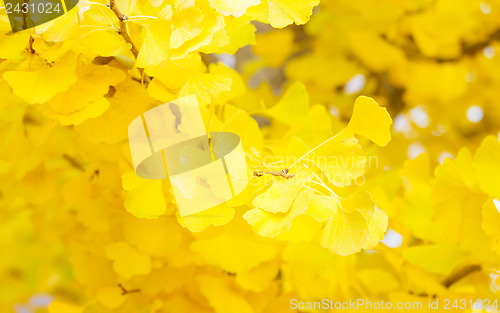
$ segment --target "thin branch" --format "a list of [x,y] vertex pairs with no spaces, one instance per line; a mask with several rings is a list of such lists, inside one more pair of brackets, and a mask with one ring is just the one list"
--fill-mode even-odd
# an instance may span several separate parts
[[64,154],[63,157],[66,161],[72,165],[73,167],[82,171],[85,171],[84,167],[78,162],[74,159],[68,155]]
[[289,169],[288,168],[281,171],[255,171],[254,170],[253,175],[259,177],[265,175],[263,174],[268,174],[274,176],[283,177],[287,179],[293,178],[296,175],[290,174],[288,174]]
[[118,19],[119,20],[120,32],[119,30],[120,35],[124,38],[127,43],[131,44],[131,51],[137,59],[138,53],[138,51],[133,42],[127,31],[126,23],[125,22],[128,18],[125,14],[121,13],[119,9],[116,4],[115,0],[110,0],[109,7]]
[[[442,281],[441,283],[444,287],[448,288],[452,286],[454,284],[467,276],[472,273],[481,270],[481,266],[477,265],[469,265],[464,267],[456,272],[453,273]],[[420,297],[432,297],[434,300],[437,296],[437,294],[433,294],[429,295],[429,294],[424,292],[422,293],[414,293],[410,291],[410,294],[414,294]]]
[[289,170],[308,155],[317,149],[335,138],[337,138],[345,134],[345,130],[344,130],[324,141],[312,149],[307,152],[298,159],[290,166],[286,168],[281,171],[254,171],[253,174],[255,176],[261,176],[264,174],[269,174],[275,176],[279,176],[284,177],[287,179],[294,177],[294,175],[292,174],[288,174]]
[[470,265],[465,267],[454,273],[445,279],[442,283],[446,288],[448,288],[455,283],[472,273],[476,271],[477,271],[481,270],[481,266],[477,265]]
[[30,35],[29,42],[29,52],[33,54],[37,53],[36,52],[33,46],[34,42],[34,40],[33,36]]
[[488,37],[486,41],[481,42],[473,44],[469,46],[465,46],[465,43],[462,48],[464,56],[465,55],[473,55],[481,51],[492,43],[492,41],[499,40],[500,40],[500,30],[497,30],[497,31],[493,33]]
[[416,45],[415,40],[411,35],[409,38],[410,42],[414,45],[414,51],[409,51],[407,46],[403,46],[391,41],[385,36],[381,36],[382,39],[389,44],[397,48],[402,50],[406,54],[407,58],[411,60],[420,59],[432,61],[439,63],[457,62],[461,59],[466,56],[474,56],[488,46],[492,44],[492,42],[500,40],[500,30],[496,30],[496,31],[492,33],[483,41],[475,43],[469,44],[462,41],[461,48],[461,53],[457,57],[447,58],[435,58],[424,55],[418,48]]
[[140,289],[128,290],[124,288],[122,284],[118,284],[118,287],[121,288],[122,292],[122,295],[126,295],[127,294],[140,292]]
[[[131,45],[131,51],[133,55],[137,58],[139,53],[139,51],[136,47],[131,38],[129,34],[126,22],[128,19],[128,17],[120,11],[116,4],[115,0],[110,0],[108,6],[113,12],[118,19],[120,28],[118,33],[123,37],[125,41]],[[141,81],[148,85],[150,81],[150,77],[145,74],[144,69],[138,67],[138,70],[141,75]]]
[[110,2],[108,6],[110,8],[120,21],[122,21],[127,19],[126,15],[121,13],[121,12],[117,6],[115,0],[110,0]]

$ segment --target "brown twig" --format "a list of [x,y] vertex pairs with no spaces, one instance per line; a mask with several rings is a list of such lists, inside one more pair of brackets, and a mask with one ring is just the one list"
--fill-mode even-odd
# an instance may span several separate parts
[[408,59],[413,60],[418,60],[416,59],[434,61],[440,63],[456,62],[464,57],[469,56],[474,56],[478,53],[484,50],[487,46],[491,45],[495,41],[500,40],[500,30],[497,30],[492,33],[488,34],[490,35],[482,41],[470,44],[466,42],[462,41],[461,44],[461,52],[458,56],[454,57],[446,58],[439,57],[435,58],[424,55],[419,49],[417,45],[413,36],[409,36],[407,44],[403,46],[394,42],[390,40],[384,35],[381,36],[382,39],[389,44],[397,48],[402,50],[406,55]]
[[127,19],[126,15],[122,14],[120,10],[118,8],[116,4],[115,0],[110,0],[109,6],[110,8],[120,21],[123,21]]
[[291,174],[288,174],[289,170],[287,167],[286,169],[285,169],[281,171],[255,171],[254,170],[253,175],[259,177],[265,175],[263,174],[268,174],[270,175],[283,177],[287,179],[289,179],[295,176],[296,175]]
[[[454,284],[467,276],[473,272],[481,270],[481,266],[477,265],[468,265],[453,273],[444,279],[441,283],[444,287],[448,288]],[[431,297],[434,299],[439,295],[435,294],[429,294],[425,292],[419,293],[415,293],[411,291],[409,291],[410,294],[415,295],[421,297],[427,297],[425,298]]]
[[30,35],[29,42],[29,52],[33,54],[37,53],[36,52],[33,46],[34,42],[34,40],[33,36]]
[[448,277],[442,282],[442,286],[443,285],[447,288],[468,275],[476,271],[477,271],[481,270],[481,266],[477,265],[469,265],[459,270]]
[[78,162],[74,159],[68,155],[64,154],[63,157],[63,158],[75,168],[82,171],[85,171],[84,167]]
[[[120,27],[118,33],[123,37],[125,41],[131,45],[131,51],[133,55],[137,58],[139,53],[139,51],[134,44],[127,30],[127,26],[125,21],[128,20],[128,17],[120,11],[116,4],[115,0],[110,0],[109,4],[107,5],[112,11],[118,19]],[[141,83],[142,79],[146,86],[150,83],[150,77],[144,73],[144,69],[138,67],[138,70],[141,75]]]
[[122,292],[122,295],[126,295],[127,294],[140,292],[140,289],[128,290],[124,288],[122,284],[118,284],[118,287],[121,288]]

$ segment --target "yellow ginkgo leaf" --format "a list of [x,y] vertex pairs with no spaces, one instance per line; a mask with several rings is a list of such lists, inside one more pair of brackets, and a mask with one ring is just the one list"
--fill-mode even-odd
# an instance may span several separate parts
[[102,289],[99,290],[97,294],[97,301],[104,306],[109,309],[116,309],[122,305],[125,301],[127,299],[122,293],[122,289],[116,286],[112,286],[114,287],[106,287]]
[[225,21],[224,30],[229,42],[223,47],[219,47],[216,53],[223,53],[234,54],[241,48],[245,46],[255,44],[255,33],[256,29],[249,18],[245,14],[241,17],[227,17],[223,20]]
[[492,136],[489,136],[484,139],[481,145],[477,151],[474,160],[474,167],[476,171],[477,178],[480,188],[491,196],[489,197],[500,198],[500,184],[498,184],[498,177],[500,177],[500,166],[499,162],[500,156],[500,143],[496,137]]
[[128,279],[136,275],[141,275],[148,274],[151,270],[151,261],[150,257],[137,251],[126,242],[116,242],[106,246],[106,255],[109,259],[113,260],[113,267],[116,272],[123,278]]
[[247,92],[247,88],[246,84],[241,76],[238,71],[220,62],[218,63],[213,63],[209,65],[209,72],[215,75],[219,74],[228,74],[231,78],[231,86],[230,90],[222,92],[217,98],[217,104],[225,104],[230,101],[234,99],[238,98],[242,96]]
[[371,69],[378,72],[388,71],[391,66],[401,66],[404,61],[404,53],[400,50],[378,36],[374,32],[368,31],[363,32],[350,32],[348,38],[351,45],[356,55]]
[[179,225],[175,221],[174,219],[166,217],[161,217],[157,219],[140,219],[133,217],[129,217],[124,221],[123,230],[125,237],[129,243],[133,244],[140,252],[153,256],[165,256],[174,253],[180,246],[182,238]]
[[307,242],[312,241],[321,230],[322,226],[322,223],[318,222],[312,217],[305,214],[301,214],[294,219],[292,224],[290,228],[281,232],[275,239],[288,242],[295,243]]
[[[218,53],[216,54],[222,53],[222,47],[224,47],[228,45],[230,40],[227,34],[227,30],[222,27],[213,33],[211,41],[207,44],[202,47],[199,48],[198,51],[205,54]],[[221,18],[220,20],[222,24],[222,21],[226,19],[225,18]]]
[[291,207],[286,213],[270,213],[261,209],[253,209],[245,212],[243,216],[256,232],[262,236],[273,237],[273,238],[277,236],[283,231],[289,230],[295,218],[304,213],[307,209],[307,207],[314,190],[308,189],[300,192],[296,198],[295,198]]
[[178,48],[187,41],[194,38],[202,32],[202,28],[197,27],[203,19],[204,16],[202,11],[194,6],[190,6],[179,11],[174,15],[173,24],[173,30],[170,39],[170,46],[174,49]]
[[77,210],[78,221],[91,230],[97,232],[105,232],[109,230],[109,216],[107,208],[110,206],[110,203],[106,201],[102,194],[96,191],[93,195],[89,195],[81,198],[79,202],[75,203],[75,207]]
[[338,206],[339,200],[333,197],[329,196],[317,195],[313,195],[310,201],[307,209],[306,214],[312,217],[319,222],[323,222],[332,217],[336,213]]
[[435,278],[436,275],[421,268],[416,265],[409,264],[405,266],[405,270],[408,276],[409,281],[411,281],[412,289],[419,290],[426,292],[438,294],[439,293],[446,292],[446,287],[442,285],[440,281],[436,281]]
[[0,58],[5,59],[14,59],[20,57],[21,53],[26,47],[29,37],[29,33],[25,32],[21,32],[13,35],[8,35],[0,34]]
[[[294,47],[293,45],[294,41],[294,32],[290,29],[286,29],[282,30],[263,33],[256,34],[256,45],[252,47],[254,53],[265,61],[265,64],[271,67],[276,68],[280,67],[290,55],[293,51]],[[294,96],[304,98],[303,93],[305,93],[305,87],[304,90],[300,89],[296,93],[292,93],[288,95],[289,100],[294,100]],[[276,45],[280,47],[280,49],[275,49]],[[289,110],[288,114],[294,113]],[[308,100],[306,94],[306,99],[305,104]],[[298,102],[303,99],[297,99]],[[295,83],[293,86],[298,84]],[[305,86],[299,84],[303,87]]]
[[220,129],[219,131],[232,132],[236,134],[240,137],[244,150],[250,152],[254,151],[253,148],[261,150],[263,145],[263,137],[261,132],[257,123],[249,114],[242,110],[238,110],[233,114],[231,116]]
[[82,45],[88,49],[87,53],[90,51],[96,55],[105,57],[116,56],[123,53],[127,52],[131,48],[131,44],[126,42],[124,38],[114,31],[108,30],[99,30],[97,29],[86,34],[80,39],[81,46]]
[[190,281],[194,279],[194,266],[179,267],[177,265],[165,266],[158,269],[154,268],[149,275],[134,277],[134,284],[141,286],[141,293],[152,296],[158,295],[162,291],[169,293],[185,285]]
[[391,140],[390,125],[392,124],[392,120],[386,109],[379,106],[372,98],[361,96],[356,99],[352,116],[345,131],[350,133],[362,135],[370,140],[380,146],[385,146]]
[[367,192],[360,192],[348,197],[340,200],[340,207],[344,212],[351,213],[357,211],[362,211],[368,220],[371,216],[371,213],[368,213],[374,208],[374,204],[371,195]]
[[104,113],[109,107],[109,101],[102,97],[109,92],[109,86],[115,86],[121,81],[125,79],[126,75],[119,69],[106,65],[102,65],[86,64],[82,61],[77,68],[78,80],[65,92],[58,94],[49,101],[49,106],[45,113],[49,116],[53,117],[59,120],[62,125],[79,124],[87,119],[96,117]]
[[331,250],[341,255],[349,255],[358,252],[362,249],[371,249],[382,239],[387,227],[387,215],[383,211],[375,209],[370,195],[366,192],[361,192],[349,197],[341,200],[339,206],[333,216],[327,222],[321,233],[320,242],[322,246]]
[[309,102],[309,98],[307,92],[303,83],[298,82],[291,85],[287,90],[278,103],[274,106],[265,112],[270,115],[274,118],[280,121],[289,125],[292,125],[304,118],[308,116]]
[[[176,3],[176,8],[172,16],[172,35],[170,39],[170,45],[172,49],[172,58],[182,58],[192,51],[195,51],[210,44],[214,38],[217,40],[217,33],[224,28],[224,17],[211,8],[208,1],[200,1],[195,3],[194,1],[184,1]],[[206,54],[214,51],[203,50]],[[223,40],[223,45],[227,44],[227,40]]]
[[120,11],[121,12],[126,15],[130,15],[133,11],[136,5],[136,0],[114,0],[116,1],[116,5]]
[[308,156],[307,158],[320,168],[322,172],[331,183],[340,187],[351,185],[357,178],[364,174],[365,170],[365,166],[367,159],[357,139],[353,137],[345,138],[340,137],[336,138],[334,137],[328,143],[320,147]]
[[373,215],[369,220],[368,229],[368,235],[365,239],[362,248],[365,249],[370,249],[375,248],[378,244],[384,237],[388,224],[388,215],[382,210],[376,208]]
[[391,272],[377,268],[372,269],[368,269],[358,272],[358,276],[363,284],[373,293],[378,294],[384,293],[392,291],[397,290],[400,285],[399,281],[397,279]]
[[448,274],[452,271],[454,267],[461,263],[465,259],[466,255],[459,247],[449,244],[434,244],[430,245],[414,246],[406,248],[403,252],[403,257],[412,264],[419,266],[428,271],[441,274]]
[[490,246],[498,252],[500,253],[500,202],[497,198],[493,200],[490,200],[485,203],[482,210],[482,222],[481,226],[483,230],[487,233],[490,239]]
[[266,262],[254,268],[247,272],[239,273],[236,276],[236,283],[242,287],[248,290],[255,292],[261,292],[267,288],[270,284],[276,277],[279,271],[279,262]]
[[298,80],[306,83],[311,83],[329,89],[344,85],[353,77],[361,71],[358,64],[342,55],[305,54],[301,56],[292,58],[287,64],[285,70],[286,75],[289,79]]
[[160,64],[162,61],[170,59],[171,53],[171,49],[169,44],[171,35],[171,21],[160,18],[157,18],[152,24],[146,25],[147,32],[140,49],[136,61],[136,66],[140,68],[146,68]]
[[282,28],[294,23],[297,25],[302,25],[309,21],[313,7],[319,4],[319,0],[293,1],[295,0],[262,0],[261,4],[255,7],[248,8],[248,12],[258,20],[264,23],[268,23],[275,28]]
[[263,193],[254,198],[252,202],[253,206],[255,207],[271,213],[284,213],[288,211],[294,201],[297,194],[301,188],[303,183],[299,179],[289,180],[285,180],[279,177],[278,177],[273,180],[272,186]]
[[176,99],[177,95],[170,90],[158,79],[153,79],[148,85],[147,89],[148,93],[149,96],[154,98],[162,102],[163,103],[169,102]]
[[74,305],[63,302],[58,300],[53,300],[48,308],[48,312],[51,313],[82,313],[84,308],[84,307]]
[[165,301],[165,307],[168,312],[173,313],[195,312],[204,313],[213,313],[214,311],[210,308],[205,305],[200,304],[197,300],[192,299],[189,295],[173,295],[175,296],[168,297]]
[[129,191],[124,203],[126,210],[138,218],[156,218],[164,214],[167,209],[167,204],[162,192],[162,180],[157,180],[145,179],[138,176],[134,173],[129,172],[123,175],[123,188]]
[[145,68],[145,72],[150,76],[152,76],[161,81],[167,89],[173,92],[179,92],[191,76],[195,75],[199,72],[206,72],[206,67],[198,53],[191,53],[182,58],[173,60],[165,59],[161,60],[158,64],[149,65]]
[[184,86],[179,93],[179,96],[197,95],[201,105],[206,105],[216,98],[220,96],[222,92],[226,92],[231,90],[232,78],[228,73],[197,73],[189,78]]
[[[338,258],[328,250],[323,248],[316,243],[301,243],[299,244],[288,244],[284,251],[282,256],[284,261],[291,263],[307,263],[320,268],[338,260]],[[315,255],[315,258],[311,258],[310,255]]]
[[115,144],[128,138],[128,126],[137,116],[150,109],[155,101],[147,96],[147,90],[138,83],[131,80],[126,80],[116,85],[113,97],[109,98],[110,106],[105,113],[95,118],[90,118],[73,128],[88,140],[92,142],[100,142],[108,144]]
[[427,153],[423,153],[414,159],[405,161],[403,170],[401,172],[403,184],[405,191],[405,200],[402,205],[399,218],[406,228],[412,231],[417,237],[425,239],[430,239],[435,236],[435,226],[431,222],[433,210],[429,200],[429,195],[431,191],[431,171],[430,158]]
[[58,42],[69,41],[76,36],[74,34],[78,34],[81,29],[81,22],[79,18],[79,9],[70,10],[61,16],[46,23],[41,24],[36,26],[36,30],[42,37],[45,41],[50,42]]
[[43,103],[49,100],[57,94],[66,90],[77,81],[77,77],[75,71],[77,54],[71,53],[67,53],[64,57],[53,65],[47,64],[33,71],[7,71],[2,75],[12,88],[13,92],[29,104]]
[[[250,230],[246,231],[247,225],[237,228],[234,225],[220,236],[210,239],[194,241],[191,245],[191,250],[196,252],[209,264],[220,268],[228,272],[235,273],[246,272],[264,262],[269,261],[275,257],[276,253],[275,247],[267,243],[254,239]],[[217,251],[217,253],[212,252]]]
[[434,235],[434,240],[449,242],[461,242],[461,248],[465,250],[473,249],[481,252],[487,243],[487,237],[483,232],[479,231],[481,222],[481,216],[477,207],[481,207],[487,198],[484,194],[474,192],[476,188],[475,181],[472,155],[468,149],[463,148],[458,153],[454,160],[448,158],[444,160],[442,164],[438,165],[435,170],[436,179],[435,184],[432,188],[429,199],[433,207],[433,212],[432,221],[439,232]]
[[223,15],[232,15],[236,17],[240,17],[244,14],[248,7],[256,5],[260,3],[260,0],[210,0],[211,6],[218,12]]
[[233,219],[235,212],[233,208],[224,203],[219,205],[201,212],[182,217],[181,218],[177,211],[177,219],[180,225],[188,229],[192,232],[200,232],[206,229],[211,225],[218,226],[226,224]]
[[210,305],[214,308],[216,313],[232,313],[236,312],[243,313],[254,313],[254,311],[245,298],[239,293],[236,290],[224,277],[218,277],[205,275],[201,275],[196,278],[199,283],[201,293],[207,298]]

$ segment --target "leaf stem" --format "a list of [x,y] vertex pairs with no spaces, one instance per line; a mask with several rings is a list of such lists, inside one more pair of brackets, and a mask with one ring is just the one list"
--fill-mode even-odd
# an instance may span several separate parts
[[136,16],[130,16],[126,19],[130,21],[134,20],[147,19],[157,19],[157,17],[151,16],[142,15],[138,15]]
[[324,141],[303,155],[291,165],[288,169],[290,169],[299,162],[305,157],[317,149],[333,139],[338,137],[345,132],[345,129],[335,135]]

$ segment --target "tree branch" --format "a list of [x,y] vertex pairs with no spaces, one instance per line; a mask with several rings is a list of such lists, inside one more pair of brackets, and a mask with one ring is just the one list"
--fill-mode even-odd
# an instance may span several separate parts
[[126,295],[127,294],[140,292],[140,289],[128,290],[124,288],[122,284],[118,284],[118,286],[122,291],[122,295]]
[[296,175],[290,174],[288,174],[289,170],[287,167],[286,169],[285,169],[281,171],[255,171],[254,170],[253,175],[259,177],[265,175],[263,174],[267,174],[275,176],[283,177],[287,179],[289,179],[295,176]]
[[[128,34],[126,22],[125,21],[129,18],[125,14],[121,13],[121,12],[117,6],[115,0],[110,0],[110,3],[107,5],[112,11],[118,19],[120,28],[119,29],[119,34],[123,37],[125,41],[131,45],[131,49],[130,49],[132,53],[135,57],[137,59],[139,51],[134,44],[129,34]],[[139,72],[141,75],[141,81],[143,78],[144,84],[148,85],[150,81],[150,77],[144,73],[144,69],[138,68]]]
[[34,42],[34,39],[32,35],[30,35],[29,42],[29,52],[33,54],[37,53],[36,52],[33,46]]
[[71,157],[69,155],[65,154],[64,153],[63,158],[75,168],[82,171],[85,171],[85,169],[81,164]]
[[469,265],[459,270],[451,275],[445,279],[442,283],[446,288],[448,288],[452,285],[465,277],[473,272],[481,270],[481,266],[477,265]]
[[[466,56],[473,56],[481,51],[488,46],[492,44],[492,42],[496,40],[500,40],[500,29],[492,33],[483,41],[471,44],[467,44],[466,42],[462,42],[461,47],[461,52],[459,56],[450,58],[435,58],[424,55],[418,48],[413,37],[409,35],[409,40],[412,44],[411,46],[407,46],[398,44],[390,40],[384,35],[381,36],[382,39],[389,44],[397,48],[402,50],[410,60],[415,59],[420,59],[434,61],[439,63],[456,62],[462,58]],[[412,47],[414,51],[410,51]]]

